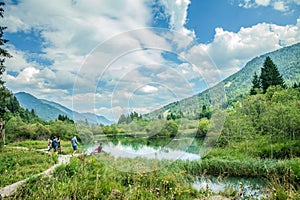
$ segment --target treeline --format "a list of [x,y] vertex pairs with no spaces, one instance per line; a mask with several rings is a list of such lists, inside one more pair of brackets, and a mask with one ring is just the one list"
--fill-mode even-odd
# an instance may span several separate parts
[[[24,110],[19,104],[16,98],[11,95],[6,101],[6,108],[8,111],[5,115],[6,138],[10,141],[29,139],[46,139],[53,136],[59,136],[63,139],[70,139],[75,133],[81,141],[85,143],[92,142],[95,136],[101,135],[105,135],[109,137],[120,135],[140,135],[153,138],[160,137],[173,137],[179,134],[186,134],[189,129],[193,136],[200,137],[205,137],[210,126],[210,120],[212,112],[211,107],[203,105],[199,111],[197,120],[190,120],[185,118],[170,111],[166,116],[162,116],[157,119],[144,119],[142,115],[135,112],[125,115],[121,115],[117,124],[113,124],[108,126],[102,125],[98,125],[90,126],[83,122],[74,123],[74,121],[66,116],[59,115],[56,121],[44,121],[37,117],[34,111]],[[270,135],[270,137],[283,137],[295,140],[300,137],[300,93],[299,88],[300,84],[294,84],[292,88],[287,88],[275,65],[269,57],[267,57],[261,72],[261,76],[254,75],[253,86],[248,96],[241,98],[227,108],[227,116],[222,133],[221,137],[218,142],[218,146],[223,146],[230,145],[231,140],[240,140],[257,135]]]
[[[238,142],[255,140],[255,138],[261,138],[256,143],[262,143],[273,144],[270,149],[269,145],[262,146],[257,156],[262,157],[288,158],[293,156],[300,157],[300,89],[299,85],[295,83],[292,87],[287,88],[282,77],[278,72],[277,67],[269,57],[267,57],[262,67],[260,77],[255,73],[253,77],[252,86],[250,92],[250,96],[245,97],[233,104],[233,106],[227,109],[227,115],[220,139],[218,141],[218,146],[230,146],[233,142]],[[269,140],[267,142],[263,140]]]
[[24,140],[30,139],[37,140],[45,140],[54,136],[58,136],[62,139],[69,140],[74,134],[78,134],[77,128],[76,128],[75,124],[69,121],[65,121],[57,120],[48,122],[40,119],[39,117],[29,118],[29,121],[25,118],[20,115],[9,114],[9,116],[5,124],[5,131],[6,141],[9,142]]
[[[296,88],[289,88],[285,89],[279,86],[272,86],[267,89],[266,94],[258,94],[249,96],[238,102],[231,108],[227,110],[227,116],[221,136],[218,141],[218,146],[230,146],[235,142],[249,141],[257,139],[257,144],[267,144],[266,146],[262,146],[258,156],[261,157],[286,158],[295,156],[300,158],[300,91]],[[267,141],[262,141],[261,137],[265,140]]]

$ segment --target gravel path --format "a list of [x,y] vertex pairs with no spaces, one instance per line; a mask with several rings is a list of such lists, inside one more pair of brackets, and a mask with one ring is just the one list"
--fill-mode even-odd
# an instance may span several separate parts
[[[13,195],[17,190],[17,188],[31,178],[27,178],[27,179],[22,180],[12,184],[0,189],[0,194],[2,198],[5,197]],[[58,163],[54,165],[50,168],[46,170],[45,171],[35,175],[33,177],[41,175],[49,175],[59,166],[63,164],[66,164],[70,162],[71,155],[59,155],[58,158]]]

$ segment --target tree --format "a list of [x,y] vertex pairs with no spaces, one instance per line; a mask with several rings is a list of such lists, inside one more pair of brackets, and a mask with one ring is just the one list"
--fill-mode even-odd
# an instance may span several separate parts
[[203,118],[201,119],[200,120],[198,126],[198,131],[197,129],[196,137],[202,138],[205,137],[209,129],[210,122],[207,118]]
[[[6,88],[4,84],[5,83],[2,79],[2,76],[5,70],[4,61],[5,63],[5,58],[7,58],[11,57],[7,50],[6,50],[2,47],[9,41],[3,38],[4,32],[4,31],[7,27],[0,26],[0,129],[2,137],[3,145],[5,142],[4,137],[5,139],[4,132],[4,115],[6,111],[6,98],[9,93],[8,93]],[[4,11],[3,7],[5,4],[4,2],[0,2],[0,17],[4,17],[3,15]]]
[[118,124],[126,123],[127,119],[125,115],[123,114],[122,113],[118,121]]
[[256,73],[255,71],[252,82],[252,87],[250,91],[250,95],[254,95],[258,93],[258,91],[261,87],[261,83],[259,78],[257,74]]
[[261,73],[260,78],[261,84],[263,91],[265,94],[269,86],[272,86],[279,85],[283,87],[285,87],[284,81],[278,70],[276,66],[273,62],[271,58],[268,55],[265,60],[262,68],[261,69]]

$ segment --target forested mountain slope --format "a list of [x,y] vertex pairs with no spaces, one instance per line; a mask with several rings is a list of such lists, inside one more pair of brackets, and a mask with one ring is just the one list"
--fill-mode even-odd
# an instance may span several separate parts
[[300,83],[300,42],[291,46],[285,47],[280,49],[254,58],[245,65],[241,70],[225,79],[214,87],[203,92],[188,98],[182,100],[178,102],[174,102],[150,113],[144,116],[154,118],[167,112],[170,113],[180,114],[187,118],[194,118],[198,116],[201,110],[203,105],[210,106],[210,92],[215,88],[220,87],[224,87],[225,93],[226,98],[229,104],[233,101],[235,101],[241,96],[249,94],[250,89],[252,85],[253,76],[255,72],[260,75],[261,68],[266,57],[269,56],[273,61],[276,65],[280,73],[284,79],[286,84],[289,86],[295,83]]

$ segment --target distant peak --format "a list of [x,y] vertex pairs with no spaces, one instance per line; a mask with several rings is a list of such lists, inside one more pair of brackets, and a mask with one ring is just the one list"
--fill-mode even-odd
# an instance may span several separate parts
[[31,94],[30,94],[26,92],[22,92],[24,91],[16,93],[14,94],[17,96],[31,96],[29,97],[37,98]]

